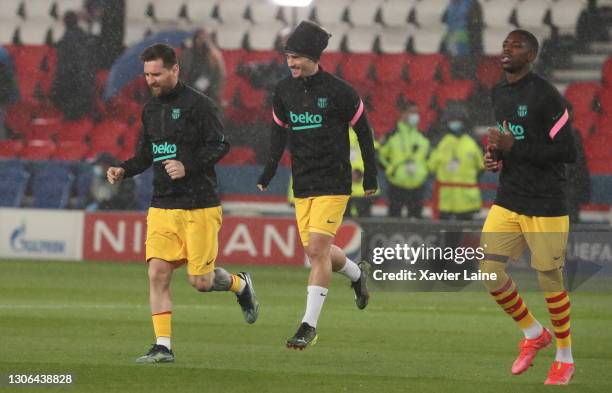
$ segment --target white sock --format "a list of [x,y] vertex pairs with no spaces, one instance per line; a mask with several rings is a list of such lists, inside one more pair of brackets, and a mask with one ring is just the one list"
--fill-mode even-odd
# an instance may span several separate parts
[[162,345],[171,350],[171,338],[169,337],[157,337],[156,342],[157,345]]
[[302,322],[307,322],[311,327],[316,327],[328,290],[328,289],[323,287],[317,286],[307,286],[307,301],[306,310]]
[[536,320],[535,322],[528,327],[524,329],[523,330],[523,331],[525,338],[530,339],[534,339],[539,338],[543,331],[543,326]]
[[570,347],[562,348],[557,348],[555,360],[558,361],[565,363],[574,363],[573,357],[572,354],[571,345]]
[[237,293],[237,294],[241,295],[243,292],[246,286],[246,281],[244,279],[240,278],[240,284],[239,289]]
[[345,276],[351,280],[353,282],[358,281],[361,275],[361,271],[358,265],[354,262],[348,258],[346,258],[346,260],[345,265],[337,272]]

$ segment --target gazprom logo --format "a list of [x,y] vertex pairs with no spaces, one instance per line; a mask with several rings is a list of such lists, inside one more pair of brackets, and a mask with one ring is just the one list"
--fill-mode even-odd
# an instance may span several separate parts
[[296,131],[308,129],[319,128],[322,126],[323,117],[320,115],[307,112],[300,114],[296,114],[290,111],[290,119],[293,124],[297,124],[297,126],[293,126],[292,130]]
[[[508,122],[508,126],[510,131],[513,135],[516,141],[517,140],[521,140],[525,138],[525,131],[523,125],[513,124],[510,122]],[[503,132],[503,127],[500,123],[496,124],[498,125],[499,130]]]
[[155,162],[163,160],[172,158],[176,158],[177,148],[176,144],[169,144],[167,141],[162,144],[158,144],[152,143],[152,148],[154,157],[153,161]]
[[30,239],[26,237],[26,226],[24,222],[22,225],[14,229],[10,238],[10,244],[12,249],[17,252],[46,253],[63,253],[66,248],[65,242],[61,241],[48,240]]

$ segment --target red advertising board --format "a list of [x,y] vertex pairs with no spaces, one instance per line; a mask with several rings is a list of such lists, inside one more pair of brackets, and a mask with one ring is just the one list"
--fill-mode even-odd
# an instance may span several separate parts
[[[226,216],[224,218],[219,240],[219,249],[218,262],[223,263],[277,265],[303,265],[306,260],[294,218]],[[84,259],[91,260],[126,261],[144,261],[144,243],[146,236],[146,215],[142,213],[87,213],[85,219],[85,227],[83,253]],[[336,238],[336,243],[350,253],[358,252],[360,241],[360,227],[352,222],[346,222],[340,229]]]

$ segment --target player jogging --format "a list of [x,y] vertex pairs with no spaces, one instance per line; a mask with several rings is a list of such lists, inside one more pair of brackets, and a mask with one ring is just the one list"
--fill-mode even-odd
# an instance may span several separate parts
[[523,301],[515,284],[506,272],[506,261],[520,256],[526,244],[531,252],[531,265],[537,272],[539,285],[544,293],[556,341],[557,352],[545,384],[569,384],[575,369],[571,348],[570,323],[570,301],[563,282],[563,270],[569,226],[569,221],[565,193],[565,163],[575,162],[576,154],[567,109],[562,98],[552,84],[529,70],[538,53],[538,41],[529,31],[515,29],[505,38],[501,60],[506,79],[492,89],[492,100],[498,129],[489,129],[489,142],[485,157],[486,169],[496,171],[501,167],[500,181],[495,201],[484,223],[482,240],[486,247],[486,255],[481,267],[482,272],[497,273],[497,279],[485,282],[486,287],[497,302],[517,323],[525,335],[519,346],[520,352],[511,369],[512,374],[521,374],[530,367],[538,351],[548,346],[552,340],[551,332],[536,320]]
[[229,145],[225,142],[219,112],[211,99],[179,81],[179,68],[174,50],[165,44],[156,44],[143,51],[140,58],[144,63],[144,76],[153,96],[142,110],[143,128],[134,157],[107,171],[108,180],[112,183],[143,172],[152,165],[154,174],[153,181],[154,192],[147,217],[146,257],[148,268],[151,312],[156,342],[147,354],[136,359],[140,363],[173,362],[174,357],[171,347],[171,325],[172,307],[170,284],[173,270],[186,263],[190,282],[199,292],[220,291],[231,291],[235,293],[248,324],[256,322],[259,307],[249,273],[242,272],[235,275],[215,266],[218,249],[218,233],[223,219],[218,195],[214,165],[229,151]]
[[291,75],[280,81],[275,88],[273,102],[273,119],[270,156],[258,183],[259,190],[265,190],[275,173],[288,139],[292,160],[292,170],[296,217],[301,240],[311,264],[311,270],[308,282],[306,312],[295,335],[287,341],[287,347],[301,349],[317,341],[316,326],[331,280],[332,271],[339,272],[351,280],[358,309],[366,308],[369,297],[363,263],[358,265],[346,257],[343,251],[331,243],[342,220],[352,188],[349,137],[349,124],[355,130],[365,165],[363,184],[366,196],[372,195],[377,189],[375,158],[372,133],[364,111],[363,103],[353,88],[344,81],[322,69],[319,64],[320,55],[327,45],[330,35],[322,28],[312,22],[302,21],[288,38],[285,49]]

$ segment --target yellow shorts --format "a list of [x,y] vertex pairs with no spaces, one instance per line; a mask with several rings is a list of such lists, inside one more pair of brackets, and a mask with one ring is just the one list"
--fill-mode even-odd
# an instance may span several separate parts
[[509,258],[517,260],[528,246],[531,252],[531,266],[538,271],[548,271],[558,269],[564,265],[569,227],[569,216],[547,217],[538,217],[522,215],[494,204],[490,210],[483,227],[481,240],[481,244],[485,249],[486,259],[504,262]]
[[179,263],[187,261],[187,270],[189,275],[204,275],[214,270],[215,262],[218,252],[218,234],[222,221],[222,211],[221,206],[189,210],[183,209],[171,209],[149,208],[147,219],[146,258],[147,262],[152,258],[158,258],[173,263]]
[[349,195],[328,195],[326,196],[321,196],[301,198],[295,198],[295,208],[296,216],[300,237],[303,245],[307,247],[310,232],[320,233],[335,236],[337,230],[341,224],[344,213],[349,199]]

